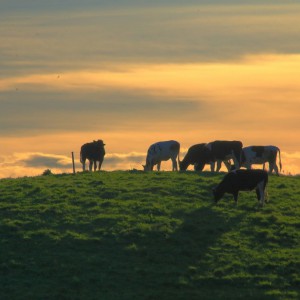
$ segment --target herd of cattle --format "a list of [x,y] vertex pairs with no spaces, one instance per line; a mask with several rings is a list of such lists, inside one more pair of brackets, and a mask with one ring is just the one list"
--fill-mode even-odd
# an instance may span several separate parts
[[[180,147],[180,143],[173,140],[154,143],[150,146],[147,153],[145,166],[143,165],[145,171],[152,171],[155,165],[160,172],[161,161],[172,160],[172,171],[179,170],[184,171],[192,164],[195,171],[202,171],[207,163],[209,164],[212,172],[215,171],[215,164],[217,173],[220,169],[223,161],[228,171],[221,183],[217,187],[213,189],[214,197],[216,202],[226,193],[232,193],[237,203],[238,193],[241,190],[251,190],[256,189],[257,197],[261,204],[264,205],[265,193],[265,188],[268,181],[268,175],[264,168],[268,162],[270,174],[274,171],[278,176],[282,168],[280,150],[277,146],[253,146],[243,147],[242,141],[215,141],[208,143],[197,144],[190,147],[182,161],[179,160]],[[87,158],[89,161],[89,169],[91,172],[94,165],[94,171],[100,170],[105,154],[104,143],[102,140],[98,140],[82,145],[80,153],[80,160],[85,172],[85,163]],[[263,164],[263,170],[255,170],[250,167],[254,164]],[[279,162],[279,168],[277,164],[277,157]],[[240,169],[242,167],[247,169]]]
[[[155,165],[160,172],[161,161],[166,161],[171,159],[172,163],[172,170],[178,170],[179,163],[179,170],[184,171],[192,164],[196,171],[202,171],[207,163],[209,164],[212,172],[215,171],[215,166],[217,163],[216,172],[220,170],[223,161],[228,171],[244,167],[249,170],[253,164],[263,164],[268,163],[270,174],[274,170],[278,176],[282,167],[281,162],[280,149],[275,146],[253,146],[243,147],[242,141],[215,141],[207,143],[196,144],[190,147],[182,161],[179,160],[180,143],[173,140],[154,143],[149,147],[146,158],[146,164],[143,166],[145,171],[152,171]],[[89,161],[89,170],[91,171],[94,165],[94,170],[100,170],[104,159],[105,153],[104,144],[103,140],[98,140],[82,145],[80,153],[80,161],[85,172],[85,163],[88,158]],[[279,169],[277,163],[277,156],[279,159]]]

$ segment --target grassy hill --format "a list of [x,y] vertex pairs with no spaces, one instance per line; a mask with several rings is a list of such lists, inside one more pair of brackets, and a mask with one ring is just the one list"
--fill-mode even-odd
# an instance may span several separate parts
[[195,299],[231,300],[240,299],[300,299],[300,177],[270,177],[268,189],[270,202],[263,208],[258,207],[255,192],[241,193],[236,207],[231,196],[225,197],[216,206],[212,202],[211,188],[219,182],[224,174],[185,172],[187,173],[155,172],[120,172],[79,173],[75,175],[54,175],[25,178],[0,180],[0,299]]

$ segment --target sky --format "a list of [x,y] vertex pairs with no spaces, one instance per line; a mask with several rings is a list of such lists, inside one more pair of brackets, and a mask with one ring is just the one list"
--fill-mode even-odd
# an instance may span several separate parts
[[[180,159],[191,145],[219,140],[241,140],[244,146],[259,145],[274,145],[280,148],[284,174],[300,174],[300,3],[296,1],[250,1],[234,0],[194,1],[90,0],[50,0],[0,0],[0,178],[41,175],[48,168],[55,174],[72,172],[71,152],[75,152],[76,172],[82,169],[79,159],[80,148],[84,143],[99,139],[104,139],[106,154],[102,170],[119,170],[142,169],[148,147],[154,142],[174,139],[181,143]],[[171,161],[162,163],[162,169],[171,170]]]

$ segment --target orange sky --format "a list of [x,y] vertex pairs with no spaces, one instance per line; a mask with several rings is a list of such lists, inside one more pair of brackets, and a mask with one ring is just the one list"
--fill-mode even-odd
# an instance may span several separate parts
[[[228,6],[216,3],[215,5],[187,3],[183,6],[164,4],[164,10],[158,5],[149,7],[134,5],[135,1],[127,1],[133,6],[99,7],[89,1],[83,11],[72,9],[53,6],[53,12],[40,5],[32,11],[7,6],[0,20],[0,32],[4,42],[0,46],[0,52],[5,59],[1,66],[4,71],[0,76],[0,133],[2,145],[0,153],[0,178],[38,175],[48,168],[55,172],[71,172],[70,153],[75,152],[77,170],[81,168],[78,159],[81,144],[96,139],[103,139],[106,144],[107,155],[103,165],[104,170],[141,168],[148,146],[157,141],[175,139],[181,143],[181,156],[193,144],[221,139],[228,140],[241,140],[245,146],[254,145],[276,145],[281,149],[284,173],[300,174],[300,78],[300,46],[298,40],[300,20],[294,16],[300,11],[300,6],[290,2],[270,5],[263,1],[261,5],[240,5],[238,1],[228,1]],[[164,163],[162,167],[168,171],[170,163]],[[18,21],[12,18],[15,13],[19,15]]]

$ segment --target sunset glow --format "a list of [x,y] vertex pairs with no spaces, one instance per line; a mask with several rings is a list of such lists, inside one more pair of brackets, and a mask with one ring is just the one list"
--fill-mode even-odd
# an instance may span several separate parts
[[[230,9],[217,1],[215,5],[186,3],[185,7],[173,5],[168,7],[167,2],[161,7],[139,5],[134,1],[126,8],[121,5],[116,8],[107,3],[102,7],[87,1],[87,6],[79,13],[82,4],[76,1],[72,10],[53,5],[53,14],[41,5],[30,11],[3,5],[0,30],[3,37],[0,49],[3,59],[0,78],[0,132],[2,145],[0,153],[0,178],[37,175],[50,168],[54,173],[72,172],[70,153],[75,153],[77,171],[81,169],[79,153],[82,144],[95,139],[105,140],[107,153],[103,166],[103,170],[130,169],[141,169],[148,146],[157,141],[175,139],[181,143],[181,158],[191,145],[218,139],[229,140],[241,140],[245,146],[254,145],[276,145],[281,149],[284,174],[300,174],[300,50],[299,39],[300,19],[296,17],[300,10],[300,5],[290,3],[269,5],[265,0],[259,5],[243,5],[229,1]],[[66,20],[55,11],[65,9]],[[169,170],[172,163],[164,163],[162,169]],[[15,12],[19,15],[19,22],[11,19]]]

